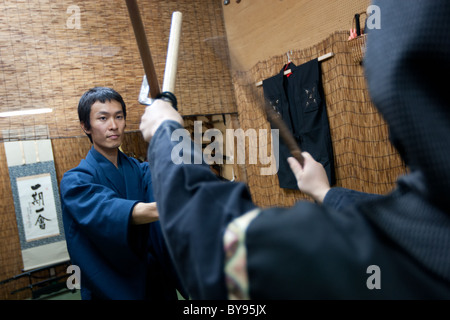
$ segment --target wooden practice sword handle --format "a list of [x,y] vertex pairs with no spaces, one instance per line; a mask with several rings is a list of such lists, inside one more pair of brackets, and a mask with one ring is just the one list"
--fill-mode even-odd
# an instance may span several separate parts
[[169,92],[174,93],[177,68],[178,56],[180,39],[181,35],[182,13],[175,10],[172,15],[172,19],[169,40],[166,60],[164,78],[162,90],[164,92]]

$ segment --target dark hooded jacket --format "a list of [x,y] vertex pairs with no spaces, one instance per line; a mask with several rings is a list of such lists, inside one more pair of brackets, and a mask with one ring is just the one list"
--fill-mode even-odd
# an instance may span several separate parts
[[[189,164],[175,165],[171,160],[171,151],[178,142],[171,141],[171,133],[182,126],[172,121],[165,121],[156,132],[149,146],[149,157],[162,228],[175,263],[190,294],[195,299],[227,299],[229,294],[254,299],[450,299],[450,103],[443,79],[450,70],[450,2],[446,0],[422,1],[402,1],[382,0],[372,3],[379,7],[381,28],[370,30],[364,66],[372,99],[389,126],[391,139],[409,168],[410,174],[399,178],[396,189],[386,196],[359,195],[354,191],[334,187],[326,196],[322,205],[302,200],[291,208],[258,209],[253,203],[244,184],[220,182],[206,166]],[[239,259],[238,269],[231,268],[234,258]],[[224,235],[236,239],[230,246]],[[177,201],[172,201],[175,193]]]

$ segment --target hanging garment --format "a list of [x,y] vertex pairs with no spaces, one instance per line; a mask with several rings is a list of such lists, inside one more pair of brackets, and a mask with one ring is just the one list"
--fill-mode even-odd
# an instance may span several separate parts
[[[327,113],[325,101],[321,83],[321,75],[319,61],[315,59],[296,67],[292,62],[283,67],[279,74],[267,79],[262,82],[264,94],[274,109],[281,117],[293,135],[301,150],[309,152],[315,160],[324,166],[331,186],[335,184],[335,176],[334,159]],[[278,178],[281,188],[298,189],[296,180],[286,159],[291,155],[286,145],[280,139],[279,148]],[[292,72],[284,76],[284,71],[289,68]]]

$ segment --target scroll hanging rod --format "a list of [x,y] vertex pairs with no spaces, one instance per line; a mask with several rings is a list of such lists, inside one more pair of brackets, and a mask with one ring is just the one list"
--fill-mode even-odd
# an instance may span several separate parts
[[[329,53],[323,55],[317,58],[319,62],[327,59],[332,57],[334,54],[333,52],[329,52]],[[263,81],[260,81],[256,83],[257,88],[258,87],[262,85]],[[291,72],[291,70],[289,69],[287,70],[285,70],[284,73],[285,75]]]

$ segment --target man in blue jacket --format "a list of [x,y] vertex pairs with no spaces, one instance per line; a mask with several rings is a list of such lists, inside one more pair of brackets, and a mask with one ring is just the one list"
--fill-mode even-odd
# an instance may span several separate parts
[[126,107],[121,95],[112,89],[103,87],[95,87],[86,92],[79,101],[78,112],[81,125],[93,145],[86,157],[78,166],[65,173],[60,186],[66,242],[72,263],[81,269],[81,291],[82,299],[127,299],[173,300],[177,299],[176,288],[178,284],[177,275],[173,268],[161,231],[157,208],[153,196],[151,176],[147,162],[141,163],[118,150],[123,140],[126,123]]

